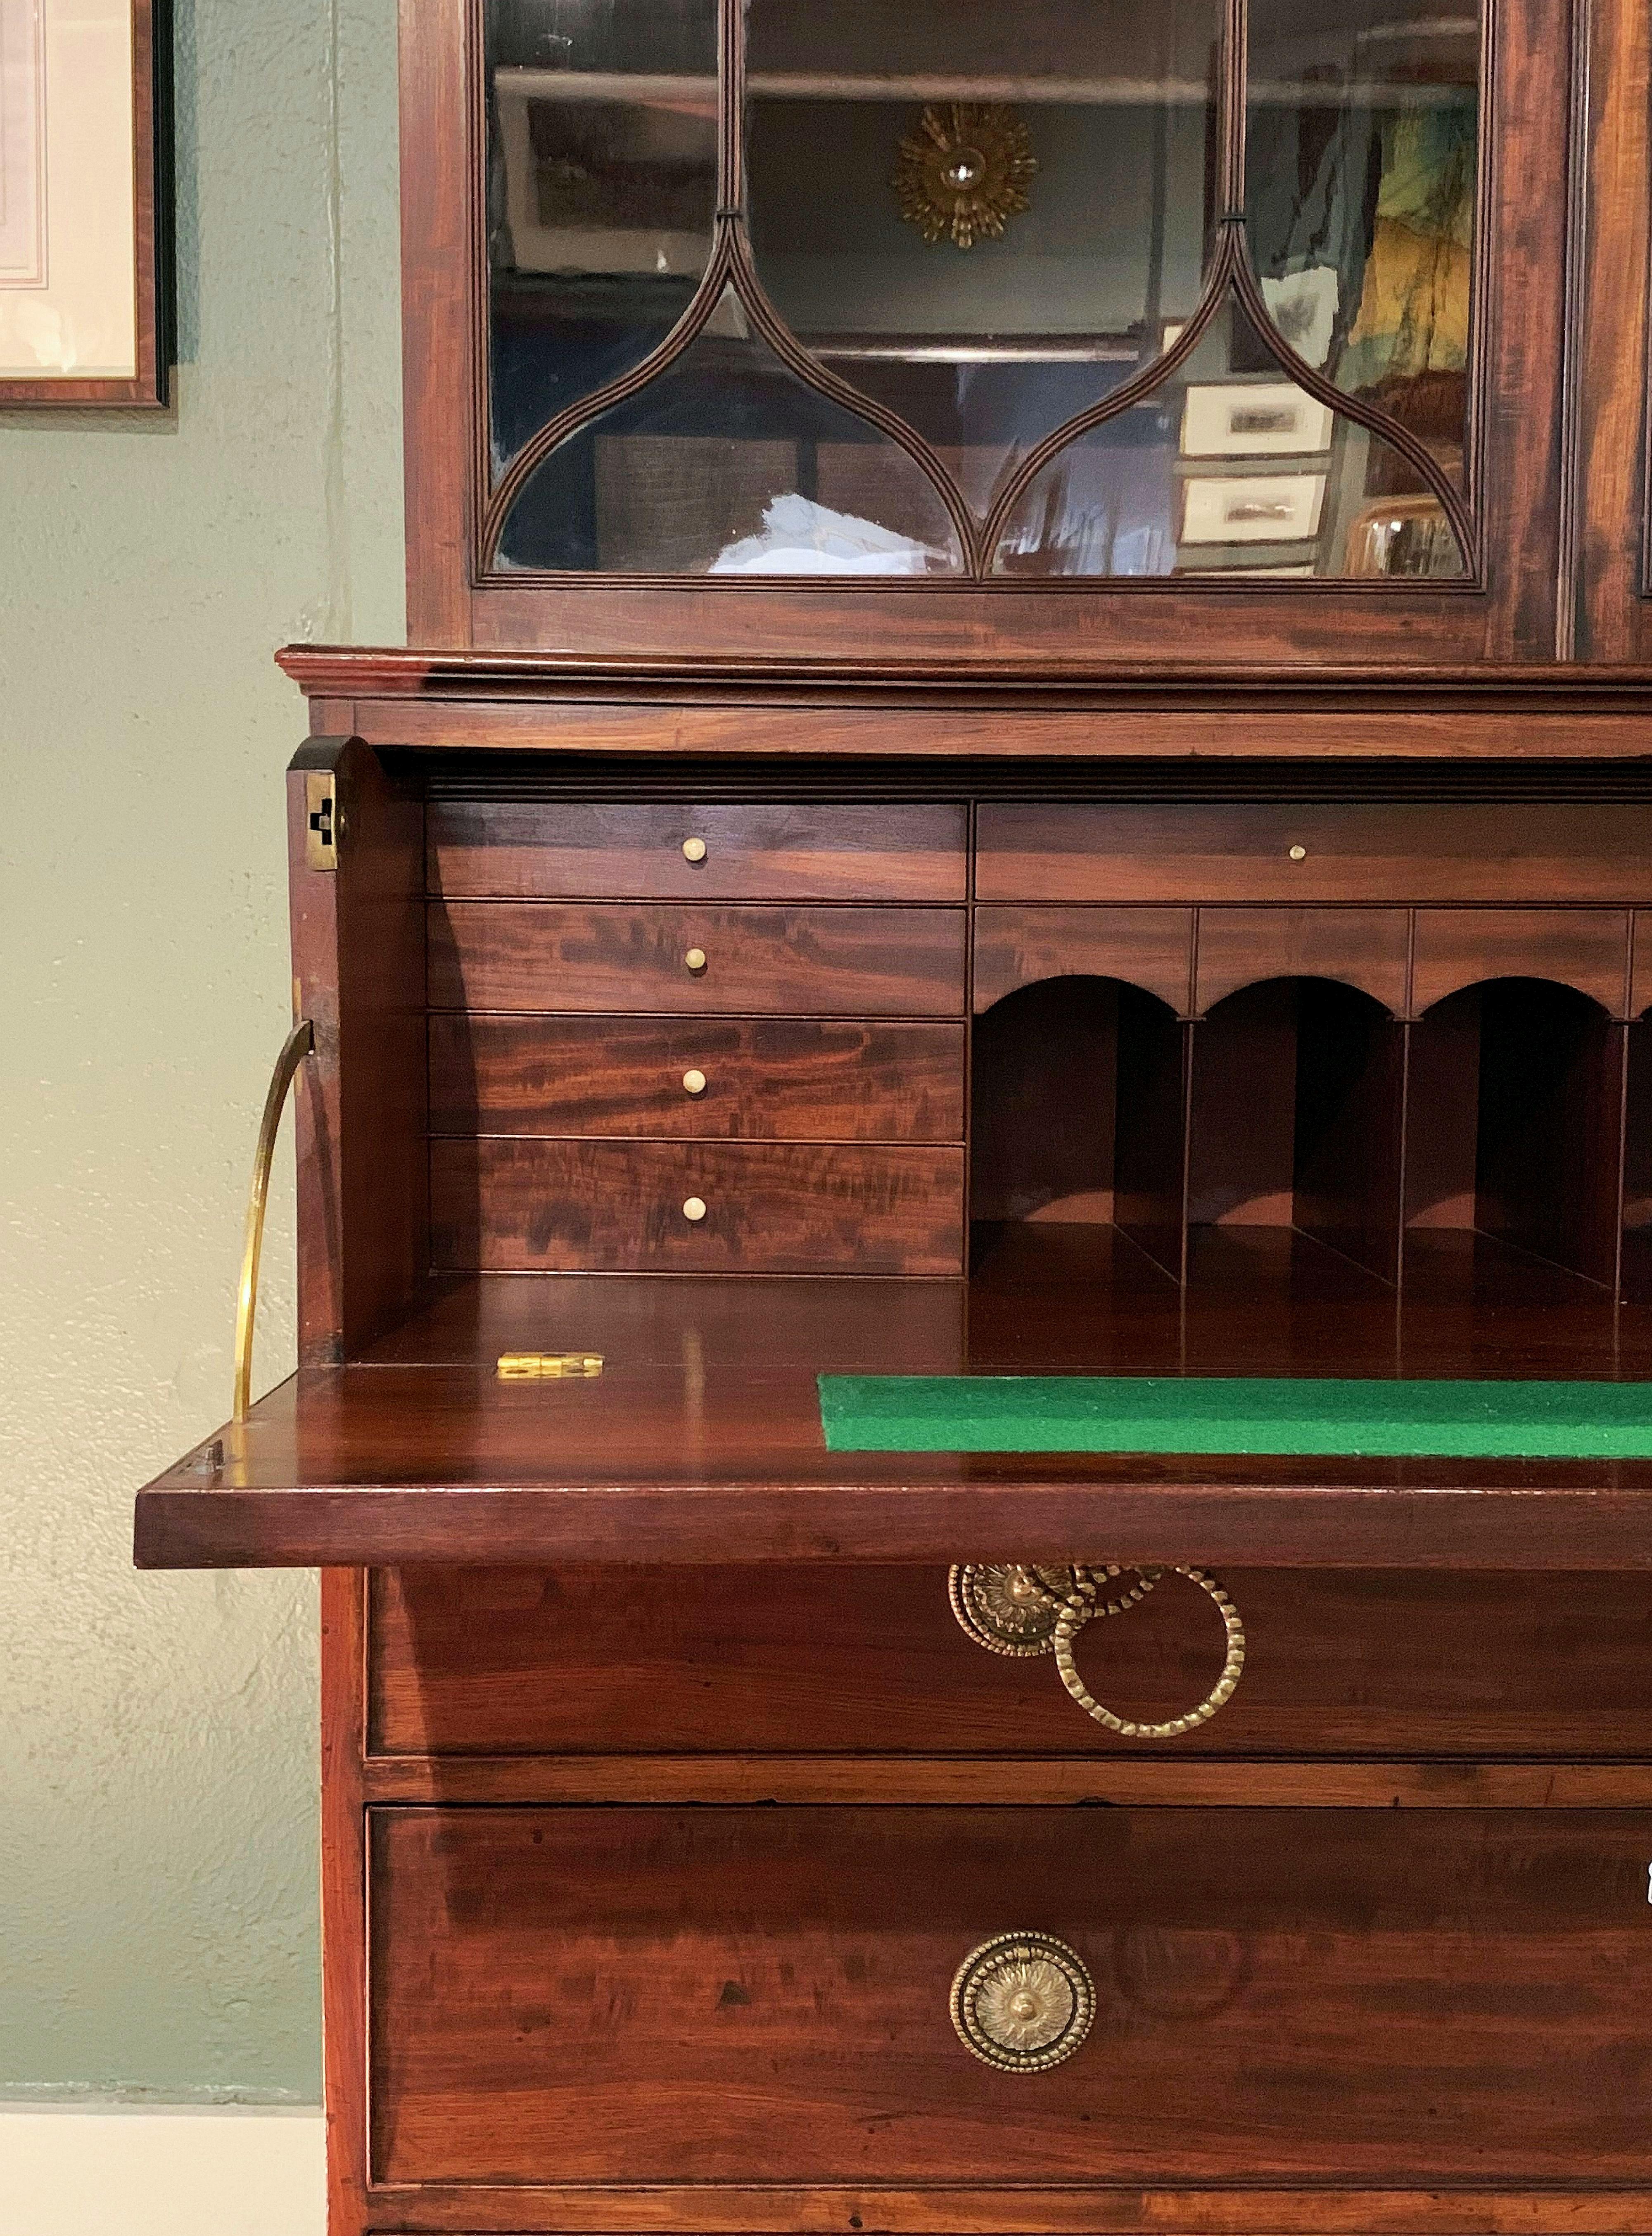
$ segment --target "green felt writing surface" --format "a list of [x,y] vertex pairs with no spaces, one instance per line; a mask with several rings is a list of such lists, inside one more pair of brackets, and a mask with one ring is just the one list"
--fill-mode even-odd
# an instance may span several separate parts
[[1652,1458],[1652,1383],[1058,1376],[901,1377],[822,1375],[818,1385],[825,1444],[833,1451],[1062,1452],[1337,1457]]

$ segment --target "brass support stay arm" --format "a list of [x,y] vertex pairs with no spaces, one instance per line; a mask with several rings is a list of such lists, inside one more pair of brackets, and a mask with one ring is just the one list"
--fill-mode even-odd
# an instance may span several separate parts
[[309,1020],[298,1023],[287,1037],[276,1064],[266,1096],[257,1144],[246,1217],[244,1250],[237,1298],[233,1420],[245,1422],[249,1411],[254,1325],[259,1266],[271,1171],[279,1124],[286,1097],[302,1062],[314,1050],[314,1028]]

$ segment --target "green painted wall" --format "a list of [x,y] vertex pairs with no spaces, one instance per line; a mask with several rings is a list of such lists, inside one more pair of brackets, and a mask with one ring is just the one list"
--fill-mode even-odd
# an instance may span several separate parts
[[[248,1163],[268,1070],[289,1013],[280,773],[303,730],[302,706],[270,661],[286,639],[399,641],[402,630],[394,22],[392,0],[180,0],[176,22],[181,369],[167,418],[16,412],[0,418],[0,2091],[318,2097],[314,1579],[297,1575],[139,1576],[129,1567],[132,1491],[227,1412],[233,1293]],[[290,1180],[272,1213],[259,1383],[286,1371],[293,1338]]]

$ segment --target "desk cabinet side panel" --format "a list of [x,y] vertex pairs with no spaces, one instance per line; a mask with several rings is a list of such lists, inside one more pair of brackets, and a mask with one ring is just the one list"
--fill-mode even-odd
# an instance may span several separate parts
[[365,1574],[357,1569],[328,1568],[321,1575],[321,1890],[324,2010],[324,2079],[327,2140],[328,2236],[359,2236],[367,2221],[365,2137],[367,2129],[366,1880],[363,1792]]
[[[302,1070],[297,1102],[300,1359],[305,1365],[335,1364],[354,1353],[405,1305],[429,1265],[423,799],[389,783],[374,753],[358,740],[313,740],[298,753],[288,773],[289,866],[294,1012],[315,1026],[315,1051]],[[331,781],[332,867],[314,867],[306,848],[312,815],[328,813],[311,793],[318,780]]]

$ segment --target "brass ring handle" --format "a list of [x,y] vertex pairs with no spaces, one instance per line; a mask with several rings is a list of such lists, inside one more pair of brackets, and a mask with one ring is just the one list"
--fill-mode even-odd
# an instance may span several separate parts
[[295,1025],[285,1042],[272,1077],[259,1128],[248,1204],[243,1257],[237,1300],[233,1420],[243,1422],[249,1413],[253,1333],[259,1267],[269,1184],[279,1127],[287,1094],[303,1061],[314,1049],[314,1029],[307,1019]]
[[980,1944],[966,1956],[951,1983],[950,2006],[954,2029],[970,2054],[1002,2072],[1029,2073],[1046,2070],[1072,2056],[1085,2042],[1095,2014],[1095,1994],[1091,1975],[1076,1951],[1051,1935],[1007,1933]]
[[1187,1714],[1163,1722],[1143,1723],[1120,1718],[1093,1699],[1078,1674],[1073,1659],[1073,1643],[1081,1630],[1101,1609],[1094,1572],[1080,1571],[1075,1588],[1060,1611],[1054,1628],[1053,1647],[1058,1671],[1068,1693],[1092,1719],[1123,1737],[1143,1739],[1164,1739],[1183,1735],[1213,1717],[1231,1697],[1245,1665],[1245,1636],[1240,1615],[1224,1589],[1206,1571],[1180,1566],[1170,1572],[1186,1577],[1210,1597],[1223,1619],[1228,1647],[1222,1674],[1207,1698]]
[[[1037,1566],[1018,1563],[978,1564],[954,1564],[948,1575],[948,1597],[956,1621],[975,1643],[995,1654],[1017,1657],[1039,1656],[1053,1650],[1056,1623],[1080,1575],[1092,1574],[1109,1581],[1127,1572],[1112,1565],[1088,1571],[1072,1566]],[[1116,1598],[1094,1607],[1096,1616],[1109,1616],[1127,1611],[1151,1592],[1159,1571],[1133,1571],[1138,1580]]]

